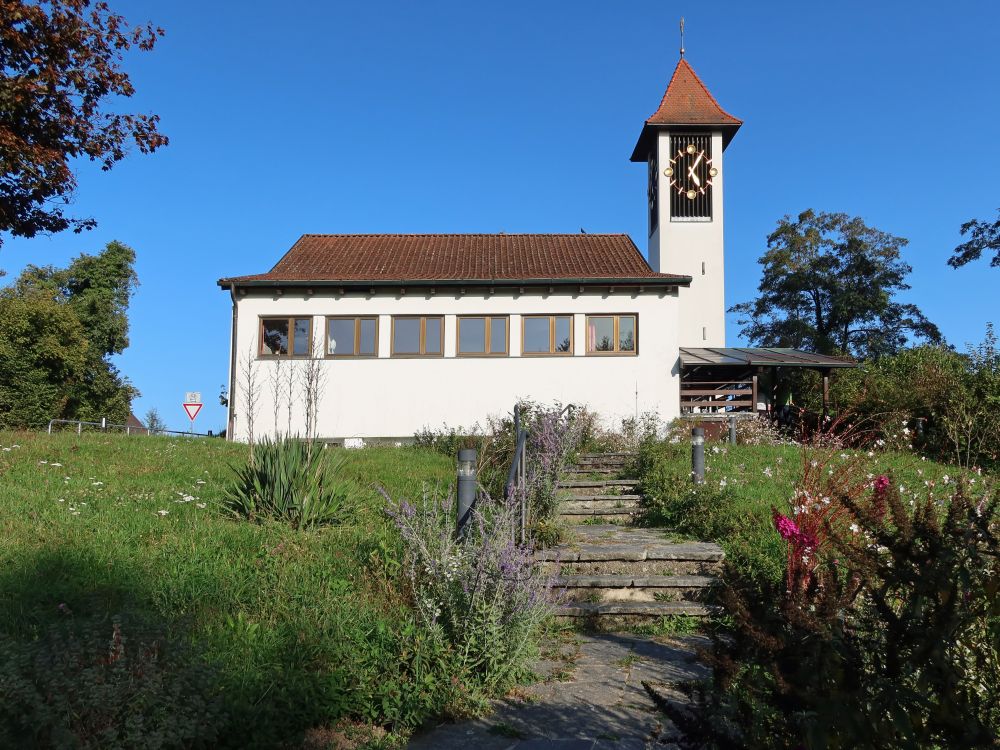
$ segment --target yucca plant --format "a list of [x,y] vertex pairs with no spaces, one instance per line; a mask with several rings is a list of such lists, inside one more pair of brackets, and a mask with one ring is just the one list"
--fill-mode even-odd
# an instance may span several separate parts
[[235,515],[252,520],[270,518],[285,521],[297,529],[337,523],[343,518],[351,493],[351,483],[336,477],[344,460],[331,458],[318,445],[295,439],[285,438],[274,441],[267,439],[256,445],[252,456],[244,466],[234,469],[236,475],[223,500],[224,507]]

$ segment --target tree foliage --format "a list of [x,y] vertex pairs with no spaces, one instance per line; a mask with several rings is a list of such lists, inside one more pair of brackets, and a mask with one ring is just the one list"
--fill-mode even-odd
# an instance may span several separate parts
[[943,341],[940,332],[915,305],[896,301],[896,293],[910,289],[905,280],[912,268],[899,257],[908,240],[866,226],[862,219],[841,214],[817,213],[811,209],[799,214],[796,220],[784,216],[767,240],[768,249],[760,259],[764,271],[756,300],[735,305],[730,311],[741,314],[742,335],[758,345],[809,349],[824,354],[848,354],[863,358],[876,357],[898,351],[912,335],[936,343]]
[[970,233],[970,239],[956,247],[947,263],[954,268],[958,268],[979,259],[985,251],[993,251],[994,254],[990,264],[993,267],[1000,267],[1000,209],[998,209],[998,220],[992,223],[976,220],[968,221],[961,226],[960,232],[962,236]]
[[124,53],[134,47],[149,52],[163,31],[148,24],[131,28],[122,16],[112,13],[106,3],[87,0],[48,0],[42,3],[25,0],[0,0],[0,231],[30,238],[40,232],[80,231],[94,227],[95,219],[67,217],[64,206],[70,202],[77,184],[69,162],[81,156],[100,163],[106,171],[126,155],[132,143],[141,153],[149,153],[169,142],[158,130],[158,115],[122,113],[106,106],[112,97],[131,97],[135,91],[128,75],[120,67]]
[[11,286],[0,292],[0,413],[7,427],[37,425],[55,417],[93,421],[106,417],[113,422],[124,423],[137,390],[122,376],[109,358],[129,346],[127,306],[138,282],[133,268],[135,253],[129,246],[113,241],[99,255],[80,255],[66,268],[27,266]]

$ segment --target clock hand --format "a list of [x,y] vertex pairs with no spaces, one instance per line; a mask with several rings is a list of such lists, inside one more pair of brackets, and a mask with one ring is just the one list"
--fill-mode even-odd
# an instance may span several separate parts
[[704,155],[704,152],[698,154],[698,156],[696,160],[692,166],[688,170],[689,176],[694,182],[696,186],[700,187],[701,183],[700,179],[694,172],[698,165],[701,161]]

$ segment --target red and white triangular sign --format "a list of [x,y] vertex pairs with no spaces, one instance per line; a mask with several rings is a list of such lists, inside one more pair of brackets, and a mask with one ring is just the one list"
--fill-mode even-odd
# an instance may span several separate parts
[[193,421],[196,417],[200,411],[203,405],[202,403],[184,403],[183,406],[190,420]]

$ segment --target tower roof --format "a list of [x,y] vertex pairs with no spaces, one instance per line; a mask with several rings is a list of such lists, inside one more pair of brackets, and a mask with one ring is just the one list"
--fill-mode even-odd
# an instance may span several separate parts
[[677,65],[657,110],[646,120],[632,156],[631,161],[646,161],[651,135],[655,131],[675,126],[689,126],[694,129],[719,130],[723,133],[724,146],[726,146],[743,122],[724,110],[697,75],[686,59],[682,57]]

